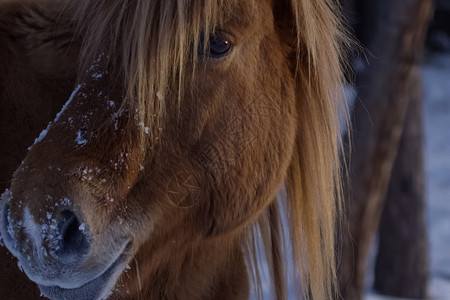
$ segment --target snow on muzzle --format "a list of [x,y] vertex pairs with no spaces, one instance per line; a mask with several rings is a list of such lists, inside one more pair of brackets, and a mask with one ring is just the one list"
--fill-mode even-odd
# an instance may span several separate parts
[[14,200],[11,192],[7,189],[1,197],[0,206],[0,233],[5,245],[18,260],[18,265],[27,275],[30,279],[38,284],[43,294],[51,299],[79,299],[80,295],[84,295],[83,299],[100,299],[112,287],[129,260],[129,250],[131,246],[131,239],[125,239],[118,241],[113,249],[94,249],[94,242],[87,224],[82,222],[83,218],[80,212],[71,208],[67,199],[62,199],[61,209],[46,213],[46,217],[37,221],[28,207],[21,207],[20,201]]

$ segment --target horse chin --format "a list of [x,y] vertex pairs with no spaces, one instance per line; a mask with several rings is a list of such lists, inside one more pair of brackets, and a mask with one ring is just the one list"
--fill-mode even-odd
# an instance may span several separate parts
[[123,252],[116,260],[106,271],[94,279],[77,288],[70,289],[57,286],[47,286],[38,284],[42,295],[52,300],[62,300],[60,299],[69,300],[92,299],[94,300],[107,299],[117,280],[122,273],[127,267],[130,256],[124,253]]

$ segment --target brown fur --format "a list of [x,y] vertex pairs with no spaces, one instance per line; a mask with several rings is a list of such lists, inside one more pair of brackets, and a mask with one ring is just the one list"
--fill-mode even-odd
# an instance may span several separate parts
[[[330,298],[335,285],[334,228],[340,205],[337,104],[341,86],[340,46],[344,40],[333,12],[333,4],[325,0],[259,1],[210,1],[86,0],[56,5],[50,1],[13,1],[1,4],[0,21],[0,52],[1,158],[0,181],[3,188],[11,187],[10,212],[16,238],[23,247],[29,248],[26,230],[18,225],[24,216],[24,206],[28,208],[36,223],[42,223],[48,211],[57,216],[67,209],[74,211],[92,235],[91,249],[83,268],[108,265],[125,241],[132,240],[131,248],[126,252],[131,269],[122,273],[109,299],[246,299],[250,293],[246,262],[251,263],[256,250],[253,226],[260,225],[278,299],[286,298],[281,250],[282,232],[276,195],[285,183],[284,211],[290,212],[288,220],[293,255],[302,279],[303,295],[317,299]],[[223,30],[236,46],[228,57],[219,59],[206,58],[197,53],[202,33],[206,36],[218,29]],[[26,150],[71,94],[76,76],[78,87],[71,103],[42,140]],[[24,276],[11,268],[11,261],[7,255],[1,262],[30,289],[29,300],[37,296]],[[81,129],[86,143],[75,143]],[[65,198],[72,201],[56,207],[55,203]],[[12,295],[4,280],[0,288]],[[253,267],[259,277],[257,262]]]

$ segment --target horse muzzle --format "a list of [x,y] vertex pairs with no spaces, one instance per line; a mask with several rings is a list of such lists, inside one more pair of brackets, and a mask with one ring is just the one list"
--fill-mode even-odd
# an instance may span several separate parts
[[18,209],[17,204],[13,215],[11,206],[12,194],[7,190],[2,196],[0,203],[0,232],[5,245],[18,260],[18,264],[31,280],[37,283],[43,295],[53,300],[65,299],[69,300],[92,299],[101,299],[105,297],[127,265],[130,258],[129,251],[133,242],[131,238],[120,238],[111,242],[110,247],[96,247],[88,225],[84,223],[80,212],[72,210],[68,206],[52,213],[47,213],[46,218],[42,218],[37,221],[28,207]]

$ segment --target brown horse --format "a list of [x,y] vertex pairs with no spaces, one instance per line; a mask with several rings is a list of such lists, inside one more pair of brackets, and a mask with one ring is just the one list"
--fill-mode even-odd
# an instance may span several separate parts
[[332,0],[78,0],[2,1],[0,5],[0,184],[4,191],[0,204],[0,227],[4,243],[15,258],[1,248],[0,291],[1,299],[38,299],[40,290],[43,296],[54,299],[247,299],[249,295],[249,275],[259,283],[258,236],[262,238],[277,298],[286,299],[285,265],[282,258],[283,233],[280,212],[286,210],[292,255],[301,279],[301,293],[307,298],[328,299],[335,295],[334,231],[340,208],[339,126],[337,117],[342,80],[342,46],[345,42]]

